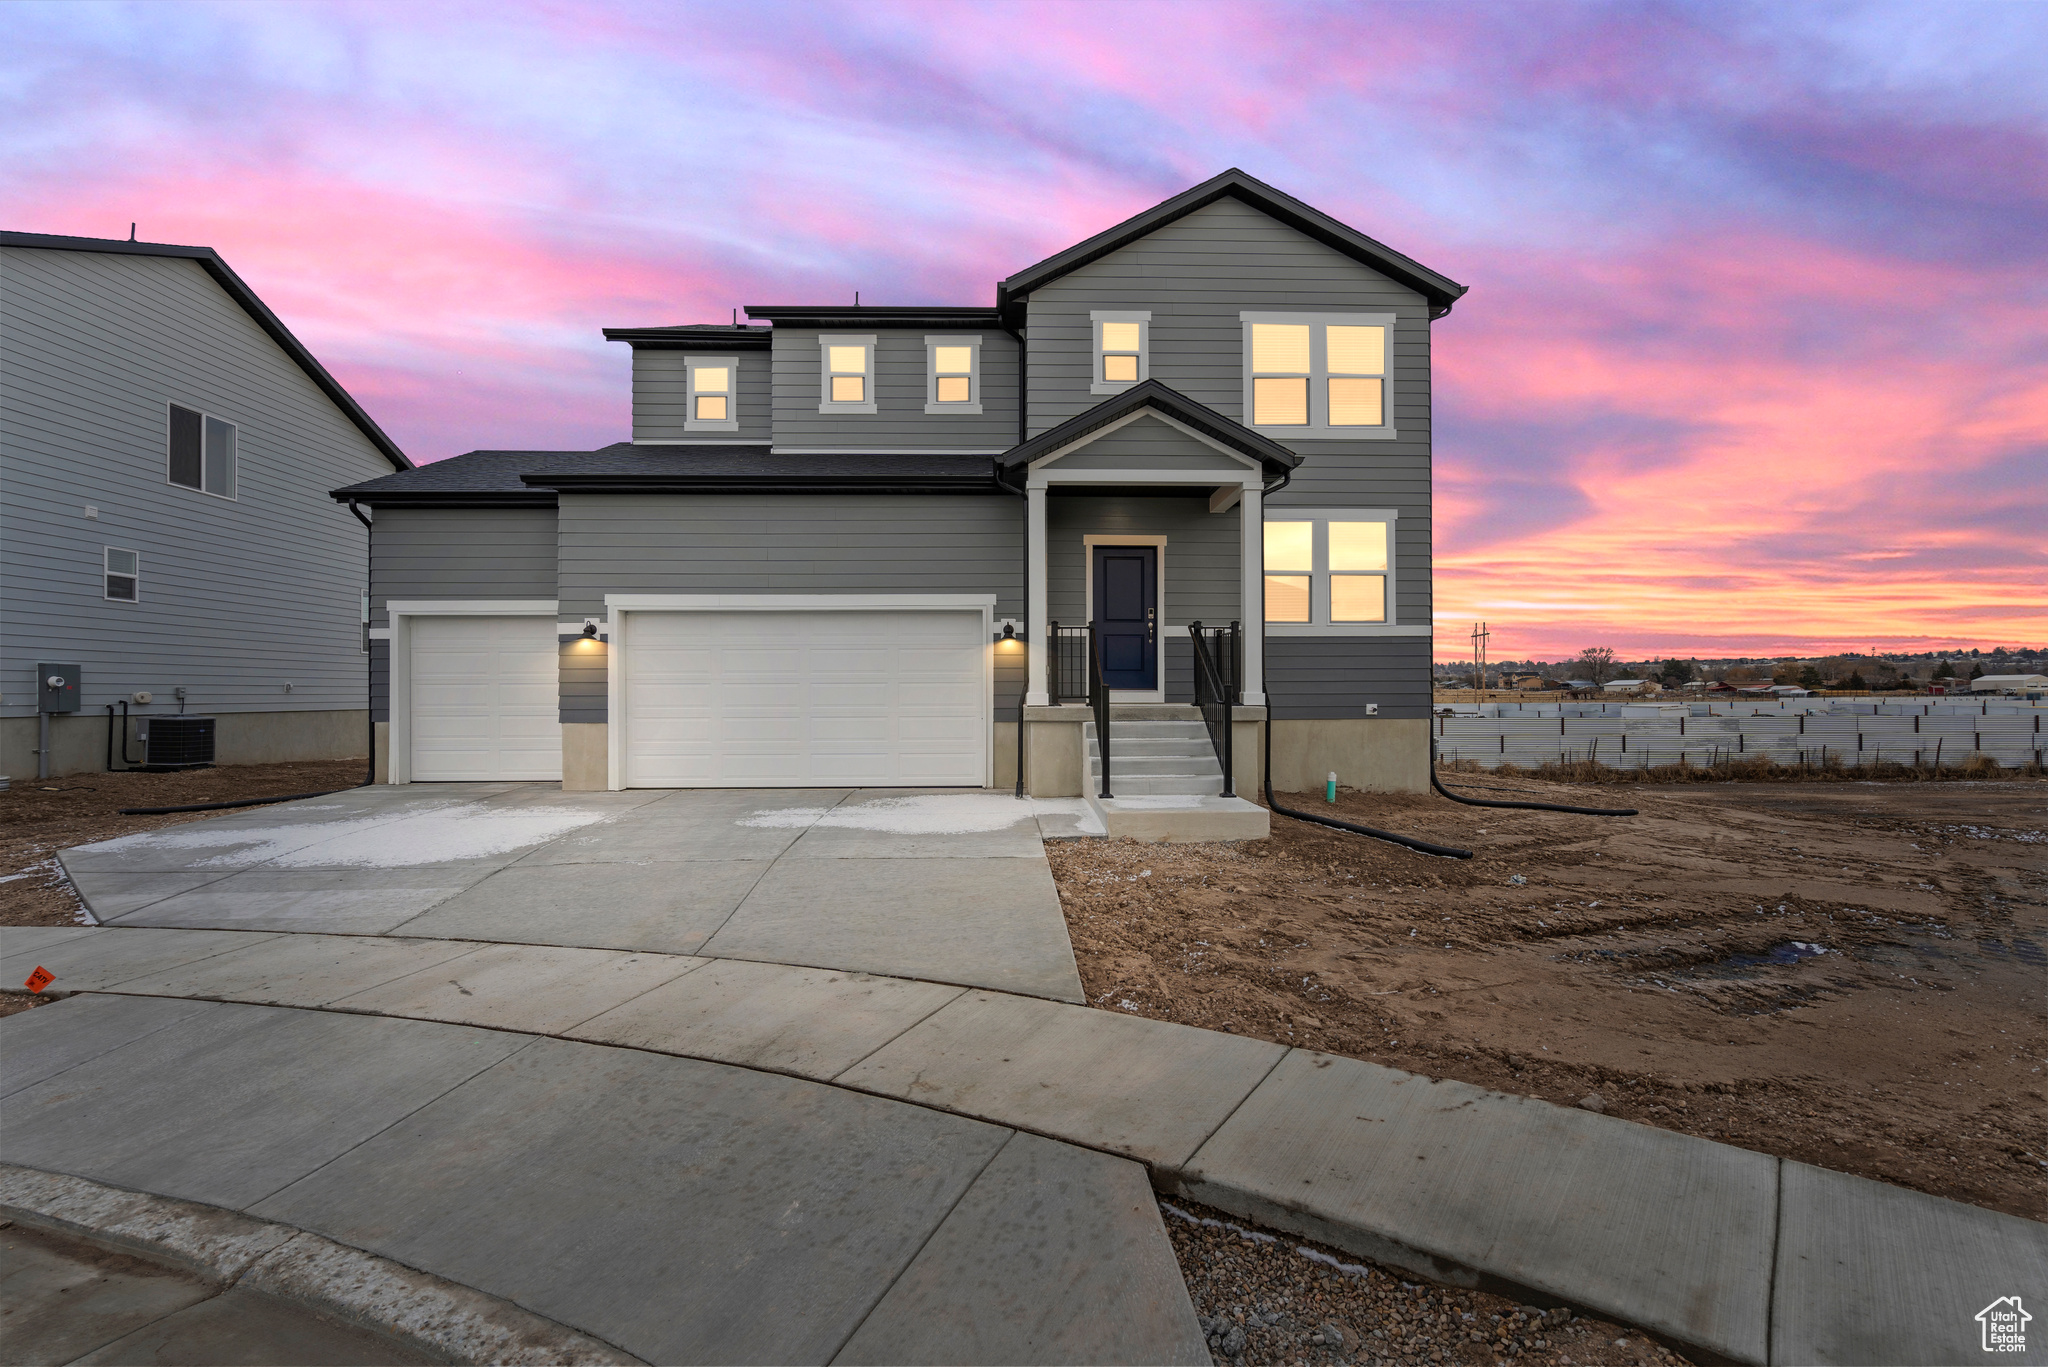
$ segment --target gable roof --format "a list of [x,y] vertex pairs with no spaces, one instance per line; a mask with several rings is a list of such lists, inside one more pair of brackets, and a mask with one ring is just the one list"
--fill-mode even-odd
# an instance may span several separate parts
[[1243,455],[1259,462],[1269,473],[1287,473],[1299,465],[1301,458],[1284,446],[1153,379],[1145,380],[996,457],[998,466],[1007,470],[1021,468],[1129,415],[1148,409],[1170,418]]
[[1007,278],[998,285],[998,306],[1013,323],[1020,321],[1022,302],[1031,292],[1205,206],[1227,197],[1240,201],[1423,294],[1430,301],[1432,318],[1443,317],[1470,287],[1454,281],[1234,167],[1115,226]]
[[357,429],[400,471],[414,468],[412,462],[212,248],[0,230],[0,246],[187,259],[196,261],[286,353]]

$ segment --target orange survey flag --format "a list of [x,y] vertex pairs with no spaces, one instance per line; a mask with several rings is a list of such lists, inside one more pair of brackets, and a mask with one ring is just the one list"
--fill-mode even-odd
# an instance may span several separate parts
[[45,968],[38,965],[26,981],[25,986],[30,992],[41,992],[48,984],[54,980],[54,975]]

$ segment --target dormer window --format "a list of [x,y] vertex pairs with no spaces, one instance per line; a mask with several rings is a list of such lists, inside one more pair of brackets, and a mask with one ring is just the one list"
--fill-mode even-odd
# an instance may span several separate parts
[[1389,362],[1393,315],[1275,314],[1242,312],[1244,333],[1245,401],[1246,425],[1284,439],[1377,439],[1397,436],[1392,424]]
[[820,413],[875,413],[873,364],[876,340],[875,336],[821,335],[821,386]]
[[979,371],[981,336],[926,336],[928,390],[925,408],[926,413],[982,413]]
[[1151,315],[1149,311],[1095,311],[1090,314],[1094,337],[1094,369],[1091,393],[1117,393],[1149,377],[1149,329]]
[[736,357],[692,356],[686,360],[688,386],[685,430],[737,432],[738,428],[736,407],[738,362]]

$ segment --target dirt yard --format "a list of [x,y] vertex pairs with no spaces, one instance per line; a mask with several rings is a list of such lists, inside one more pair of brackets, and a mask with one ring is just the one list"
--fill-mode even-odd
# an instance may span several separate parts
[[66,847],[218,815],[204,812],[154,816],[120,816],[119,808],[181,805],[334,790],[359,785],[366,769],[363,758],[347,760],[219,767],[170,773],[102,772],[45,780],[15,778],[10,789],[0,793],[0,925],[65,925],[81,919],[82,906],[55,862],[55,852]]
[[1049,846],[1085,988],[1095,1006],[1241,1033],[1572,1104],[2038,1219],[2048,1215],[2048,782],[1574,787],[1487,775],[1455,775],[1468,794],[1642,809],[1625,819],[1465,807],[1432,797],[1281,795],[1281,803],[1475,850],[1471,861],[1440,859],[1276,815],[1272,838],[1235,845],[1148,845],[1079,840]]

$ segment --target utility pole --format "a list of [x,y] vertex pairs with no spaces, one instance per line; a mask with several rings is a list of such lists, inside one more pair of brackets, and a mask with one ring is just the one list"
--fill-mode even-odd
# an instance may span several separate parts
[[1487,647],[1490,635],[1485,622],[1475,624],[1471,634],[1475,672],[1475,687],[1482,692],[1486,686],[1486,665]]

